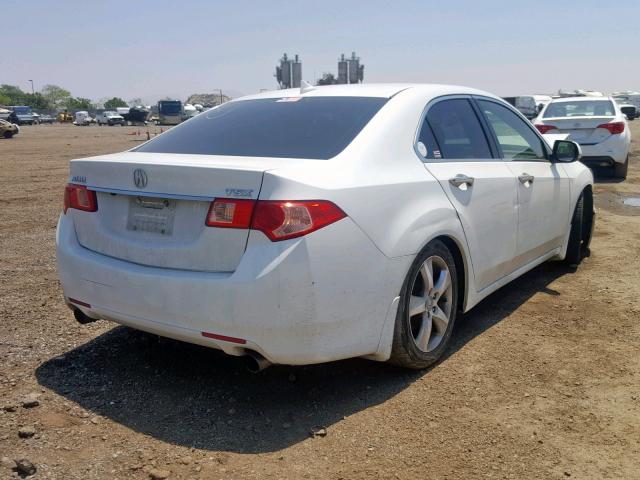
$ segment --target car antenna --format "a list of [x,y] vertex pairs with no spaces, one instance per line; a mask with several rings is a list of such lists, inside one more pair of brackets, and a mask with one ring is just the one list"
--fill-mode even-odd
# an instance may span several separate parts
[[315,87],[311,84],[304,80],[302,80],[301,83],[300,89],[300,93],[302,94],[315,90]]

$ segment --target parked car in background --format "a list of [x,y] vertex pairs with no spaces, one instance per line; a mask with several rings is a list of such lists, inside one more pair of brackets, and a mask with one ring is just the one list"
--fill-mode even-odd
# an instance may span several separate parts
[[582,150],[582,162],[591,167],[607,167],[611,168],[615,177],[620,178],[626,178],[628,167],[628,159],[630,143],[630,133],[624,115],[615,101],[610,97],[586,97],[571,97],[555,99],[545,107],[535,121],[535,125],[541,133],[568,134],[568,139],[574,141],[580,145]]
[[125,126],[125,119],[115,111],[106,111],[96,115],[96,121],[98,125],[107,125],[111,126],[118,125]]
[[15,135],[19,133],[20,130],[18,125],[9,122],[5,120],[0,119],[0,137],[7,138],[11,138]]
[[57,233],[58,270],[66,302],[81,323],[103,318],[168,337],[220,349],[231,355],[247,356],[256,371],[269,363],[310,364],[360,356],[421,369],[437,361],[447,348],[458,312],[467,311],[487,295],[539,264],[554,257],[576,265],[587,251],[593,224],[592,172],[579,162],[579,147],[572,141],[557,141],[551,149],[533,125],[516,110],[492,94],[469,88],[438,85],[386,85],[365,84],[316,87],[268,92],[231,101],[192,119],[127,152],[72,161]]
[[40,122],[40,117],[42,116],[36,112],[32,112],[33,124],[39,124]]
[[640,92],[628,91],[623,92],[617,92],[612,94],[613,99],[620,105],[634,105],[640,113]]
[[636,118],[638,117],[638,110],[636,106],[628,104],[619,104],[620,109],[625,116],[627,120],[632,121]]
[[146,107],[142,106],[136,106],[130,108],[122,109],[118,109],[118,113],[125,119],[126,124],[131,125],[147,125],[147,118],[149,115],[149,111]]
[[46,114],[42,115],[41,114],[39,121],[42,124],[50,124],[54,123],[56,119],[50,115]]
[[534,116],[537,116],[540,112],[546,105],[552,101],[552,97],[548,95],[532,95],[533,98],[536,105],[536,115]]
[[27,124],[29,125],[33,125],[35,121],[32,112],[31,107],[27,106],[12,106],[8,108],[15,113],[17,120],[17,125],[23,125]]
[[539,109],[534,96],[517,96],[515,97],[502,97],[506,102],[513,106],[519,111],[526,117],[529,119],[531,119],[538,115]]
[[79,111],[75,113],[75,119],[73,123],[78,126],[86,126],[90,125],[94,121],[87,111]]

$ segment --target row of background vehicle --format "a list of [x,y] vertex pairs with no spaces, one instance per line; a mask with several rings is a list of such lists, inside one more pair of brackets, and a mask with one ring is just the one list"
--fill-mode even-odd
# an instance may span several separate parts
[[[56,117],[46,113],[40,114],[34,111],[28,106],[14,106],[0,107],[0,119],[8,120],[12,112],[16,112],[12,122],[21,125],[28,125],[58,122],[65,123],[74,123],[78,125],[145,125],[150,122],[159,125],[176,125],[210,108],[199,104],[184,104],[179,100],[167,100],[160,100],[154,107],[148,106],[120,107],[115,110],[99,110],[94,113],[94,118],[88,111],[79,111],[72,114],[66,110],[58,112]],[[541,110],[554,98],[593,96],[598,97],[605,96],[601,92],[585,90],[559,90],[556,95],[545,95],[541,94],[501,97],[515,107],[527,118],[531,120],[538,116]],[[630,91],[615,92],[611,95],[626,116],[628,120],[633,120],[640,115],[640,92]]]
[[92,113],[85,110],[81,110],[73,113],[66,110],[59,111],[53,116],[47,113],[40,114],[36,112],[29,106],[0,106],[0,119],[6,120],[19,125],[29,125],[58,122],[63,123],[72,123],[83,126],[95,124],[100,125],[144,125],[151,123],[162,125],[176,125],[209,108],[198,105],[184,104],[179,100],[160,100],[156,106],[119,107],[114,110],[97,110]]
[[[520,111],[524,116],[530,120],[535,119],[543,108],[554,99],[558,98],[579,97],[602,97],[606,96],[602,92],[589,90],[559,90],[557,94],[553,95],[527,95],[507,97],[501,97],[506,101]],[[628,91],[623,92],[615,92],[610,95],[617,104],[618,104],[628,120],[633,120],[640,116],[640,92]]]

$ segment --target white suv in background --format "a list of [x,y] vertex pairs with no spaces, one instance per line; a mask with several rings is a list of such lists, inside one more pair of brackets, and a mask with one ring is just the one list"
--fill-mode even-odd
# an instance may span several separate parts
[[582,150],[582,162],[591,167],[611,167],[615,177],[624,179],[627,175],[629,150],[631,138],[625,115],[621,111],[619,106],[611,97],[570,97],[557,99],[546,105],[534,122],[539,131],[544,134],[568,134],[568,139],[578,143]]

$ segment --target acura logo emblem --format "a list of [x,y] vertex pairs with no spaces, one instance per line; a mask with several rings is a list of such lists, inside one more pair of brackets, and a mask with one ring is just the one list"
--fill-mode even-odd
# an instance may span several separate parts
[[134,170],[133,175],[134,183],[136,187],[142,189],[146,187],[148,181],[147,176],[145,171],[141,169],[138,169]]

